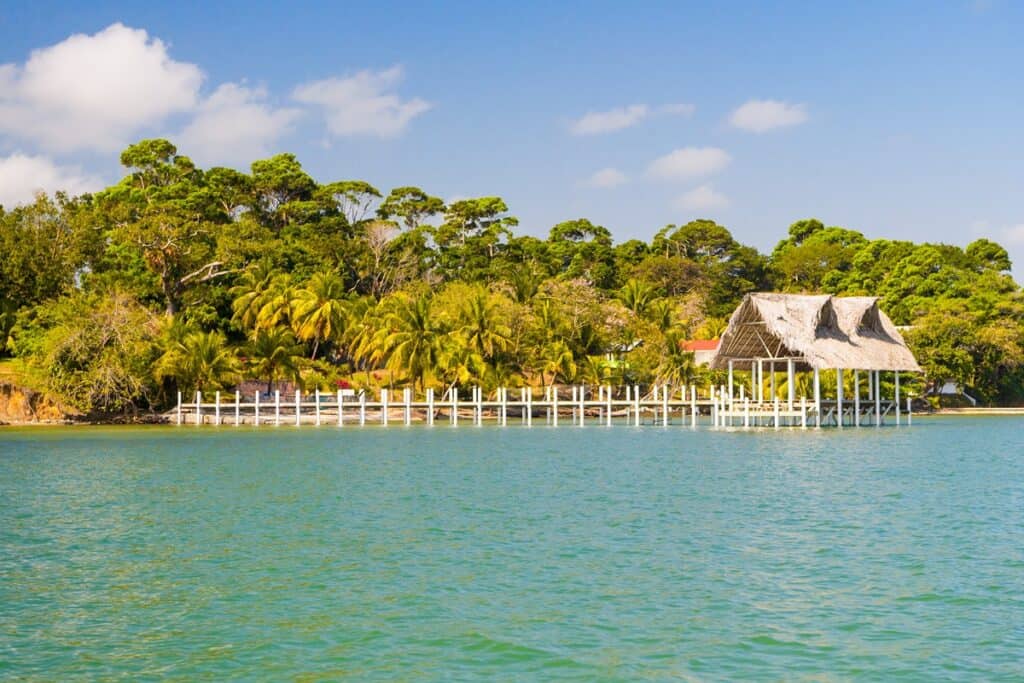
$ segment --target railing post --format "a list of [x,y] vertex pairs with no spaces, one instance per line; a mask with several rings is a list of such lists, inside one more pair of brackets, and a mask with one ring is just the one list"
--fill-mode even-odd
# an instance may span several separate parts
[[609,384],[605,389],[606,411],[606,426],[611,427],[612,425],[613,401],[612,392],[612,388]]
[[389,394],[388,389],[382,388],[380,391],[381,417],[381,425],[388,426],[388,420],[389,404],[388,406]]
[[578,426],[583,427],[585,423],[585,392],[586,388],[585,385],[580,385],[578,391],[578,399],[579,421]]
[[301,425],[301,390],[297,389],[295,391],[295,426],[297,427]]
[[359,397],[359,423],[360,427],[365,426],[366,420],[366,391],[365,389],[360,392]]
[[691,385],[690,388],[691,416],[691,428],[697,428],[697,398],[695,385]]
[[321,418],[320,391],[318,387],[315,390],[314,399],[315,397],[315,426],[321,426]]
[[195,424],[200,426],[201,422],[201,391],[196,391],[196,409]]
[[275,393],[275,426],[280,426],[280,390],[276,388]]
[[874,377],[875,385],[874,389],[875,411],[875,427],[881,427],[881,413],[880,406],[881,402],[880,371],[874,370]]
[[552,426],[557,427],[559,423],[559,415],[558,392],[557,385],[552,384],[550,388],[550,393],[552,405]]
[[532,387],[528,387],[526,390],[526,418],[528,427],[532,427]]
[[177,418],[176,422],[179,427],[182,423],[182,392],[178,390],[177,395]]
[[670,389],[667,384],[663,386],[662,393],[663,413],[662,417],[663,427],[667,427],[669,424],[669,410],[668,405]]
[[800,408],[801,410],[801,428],[806,430],[807,426],[807,405],[805,396],[801,396]]
[[503,387],[499,390],[501,403],[500,408],[500,422],[501,426],[507,426],[507,387]]
[[458,387],[452,387],[452,391],[451,404],[452,402],[450,421],[453,426],[457,426],[458,422]]
[[337,406],[337,426],[343,426],[343,399],[342,390],[338,389],[336,394]]
[[240,420],[240,393],[236,388],[235,395],[235,415],[234,426],[238,427]]
[[404,420],[405,426],[411,426],[411,393],[409,388],[403,388],[404,412]]
[[894,394],[895,413],[896,425],[898,428],[900,425],[901,416],[900,395],[900,385],[899,370],[895,371],[894,380],[895,385]]
[[433,426],[434,422],[434,389],[429,387],[426,391],[427,409],[427,419],[426,421],[429,426]]
[[215,425],[219,427],[221,423],[220,396],[220,392],[219,390],[215,392]]
[[260,422],[260,393],[258,389],[254,396],[254,426],[259,426]]

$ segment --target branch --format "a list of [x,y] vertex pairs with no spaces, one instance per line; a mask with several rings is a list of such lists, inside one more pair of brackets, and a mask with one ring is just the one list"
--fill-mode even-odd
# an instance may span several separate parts
[[220,261],[208,263],[197,270],[184,276],[178,280],[178,285],[182,286],[194,279],[199,283],[206,282],[222,276],[237,272],[239,272],[238,269],[226,270],[218,270],[224,264]]

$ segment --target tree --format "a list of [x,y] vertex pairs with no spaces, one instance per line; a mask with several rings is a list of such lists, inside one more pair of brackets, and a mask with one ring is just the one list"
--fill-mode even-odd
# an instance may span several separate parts
[[171,342],[156,363],[155,376],[157,380],[172,379],[180,389],[188,391],[220,391],[234,384],[239,380],[240,363],[233,349],[228,346],[225,336],[220,331],[206,332],[192,331]]
[[429,217],[443,213],[445,209],[444,201],[439,198],[428,195],[422,189],[407,186],[393,189],[378,208],[377,215],[384,220],[400,219],[407,230],[415,230]]
[[387,358],[386,366],[390,371],[405,373],[420,389],[424,388],[425,378],[437,372],[442,363],[445,351],[446,332],[432,313],[430,297],[426,295],[415,297],[400,295],[395,297],[388,313],[380,346]]
[[257,329],[248,348],[249,362],[249,370],[257,379],[266,379],[268,393],[272,390],[275,383],[285,379],[298,380],[300,373],[300,364],[302,349],[296,342],[290,330],[280,327]]
[[341,335],[346,322],[347,310],[345,298],[344,284],[337,274],[327,272],[314,274],[305,286],[295,291],[292,306],[292,314],[297,329],[296,336],[301,340],[313,343],[311,359],[315,359],[321,343]]

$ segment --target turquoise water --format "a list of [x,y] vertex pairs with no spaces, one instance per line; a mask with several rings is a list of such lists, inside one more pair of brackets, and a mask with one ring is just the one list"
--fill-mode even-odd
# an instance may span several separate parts
[[684,428],[343,428],[130,428],[0,431],[0,678],[32,680],[852,680],[1022,680],[1024,669],[1024,420],[1012,418],[946,419],[918,420],[914,427],[797,433],[690,431]]

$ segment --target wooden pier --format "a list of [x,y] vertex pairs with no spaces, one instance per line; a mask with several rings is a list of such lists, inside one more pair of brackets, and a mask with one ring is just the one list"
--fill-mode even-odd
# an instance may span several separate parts
[[695,386],[675,387],[660,384],[643,390],[638,386],[597,386],[547,387],[538,395],[534,390],[501,388],[486,397],[480,387],[471,388],[467,396],[456,388],[439,396],[430,388],[419,398],[409,388],[393,392],[383,388],[374,400],[368,393],[344,390],[284,396],[278,391],[246,397],[237,392],[230,394],[215,393],[211,402],[198,391],[193,400],[185,401],[179,391],[177,410],[170,416],[177,425],[328,426],[405,425],[514,425],[583,426],[642,425],[726,428],[801,428],[882,426],[890,416],[896,426],[912,423],[910,399],[902,416],[898,401],[877,399],[864,404],[835,401],[782,400],[754,401],[745,395],[730,396],[725,386],[700,390]]

